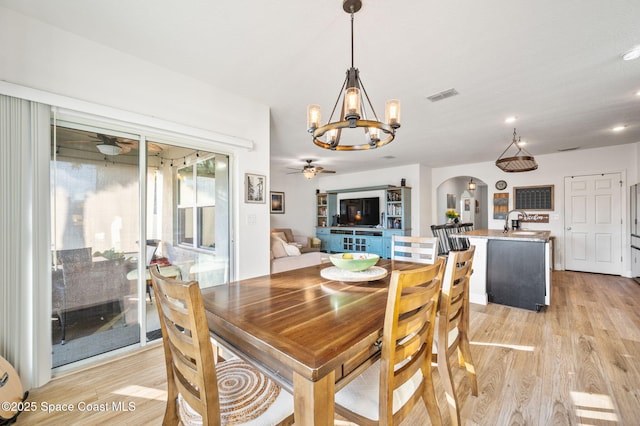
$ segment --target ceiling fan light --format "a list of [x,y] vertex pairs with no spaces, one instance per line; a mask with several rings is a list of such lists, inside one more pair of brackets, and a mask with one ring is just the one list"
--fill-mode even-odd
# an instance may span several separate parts
[[400,100],[388,100],[385,105],[385,120],[391,127],[395,129],[400,127]]
[[315,173],[313,171],[309,170],[304,170],[303,172],[303,176],[307,179],[312,179],[315,175]]
[[119,146],[115,144],[100,144],[96,146],[98,147],[97,148],[102,154],[107,155],[111,155],[111,156],[120,154],[121,150],[123,149]]

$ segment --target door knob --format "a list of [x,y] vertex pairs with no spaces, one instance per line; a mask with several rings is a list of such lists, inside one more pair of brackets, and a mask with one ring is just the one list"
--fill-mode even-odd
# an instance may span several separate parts
[[566,230],[570,231],[572,228],[571,227],[567,227]]

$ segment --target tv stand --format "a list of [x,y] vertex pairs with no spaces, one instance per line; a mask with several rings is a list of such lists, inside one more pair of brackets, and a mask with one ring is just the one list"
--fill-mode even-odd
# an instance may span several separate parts
[[[411,187],[396,187],[387,185],[378,187],[358,188],[331,191],[316,194],[317,204],[317,222],[316,235],[322,242],[321,248],[329,253],[336,252],[364,252],[377,254],[385,258],[390,258],[391,252],[391,239],[393,235],[410,235],[411,229],[411,205],[410,201]],[[351,225],[327,226],[327,219],[336,214],[338,205],[337,200],[337,194],[345,192],[379,191],[384,189],[384,199],[381,203],[382,226],[370,225]]]

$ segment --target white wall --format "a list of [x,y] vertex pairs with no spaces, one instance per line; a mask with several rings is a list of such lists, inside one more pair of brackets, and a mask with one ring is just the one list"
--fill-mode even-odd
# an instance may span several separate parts
[[111,108],[93,111],[110,111],[120,119],[132,118],[137,114],[151,118],[162,124],[166,130],[179,129],[185,133],[196,134],[200,131],[213,132],[220,135],[219,141],[236,138],[253,141],[254,148],[251,152],[224,144],[207,143],[206,149],[227,153],[233,156],[232,192],[237,265],[236,278],[243,278],[269,273],[269,260],[266,254],[269,249],[269,204],[245,204],[243,194],[243,177],[245,172],[262,174],[269,177],[269,111],[268,107],[215,88],[193,79],[154,65],[24,16],[0,6],[0,80]]
[[[431,199],[431,170],[427,167],[417,164],[406,166],[354,173],[343,173],[339,171],[335,175],[317,176],[310,180],[305,179],[299,175],[273,174],[272,179],[271,190],[284,191],[286,199],[286,213],[282,215],[271,215],[271,223],[273,227],[288,227],[293,229],[295,234],[311,236],[315,234],[315,192],[317,188],[321,193],[330,190],[334,190],[385,185],[400,185],[402,177],[406,179],[406,185],[412,188],[411,200],[412,206],[411,218],[413,235],[432,235],[429,227],[432,223],[430,205]],[[344,199],[359,196],[377,196],[377,192],[344,195]]]
[[[554,211],[550,212],[550,222],[546,224],[527,224],[528,228],[549,230],[556,237],[555,258],[556,269],[564,269],[564,180],[565,176],[621,172],[623,177],[621,196],[623,227],[622,243],[623,263],[623,275],[630,276],[630,267],[628,211],[628,189],[630,184],[636,183],[639,158],[638,153],[638,144],[627,144],[608,147],[535,156],[540,168],[534,171],[521,173],[506,173],[497,168],[493,162],[477,163],[433,169],[433,185],[436,187],[448,179],[458,176],[475,176],[488,184],[487,205],[492,209],[493,194],[497,192],[494,185],[497,180],[504,179],[508,184],[506,191],[510,192],[510,208],[513,208],[513,186],[554,184]],[[494,219],[490,212],[488,223],[490,229],[502,229],[504,221]],[[435,216],[437,194],[434,194],[433,207]]]

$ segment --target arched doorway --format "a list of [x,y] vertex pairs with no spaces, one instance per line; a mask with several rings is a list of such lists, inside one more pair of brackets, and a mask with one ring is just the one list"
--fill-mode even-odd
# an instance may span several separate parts
[[[458,176],[448,179],[441,183],[437,189],[437,202],[435,222],[439,224],[445,223],[449,220],[446,215],[447,210],[453,209],[460,214],[460,221],[474,223],[475,229],[487,229],[489,216],[488,207],[488,189],[486,183],[476,177],[470,176]],[[471,184],[475,184],[475,189]]]

